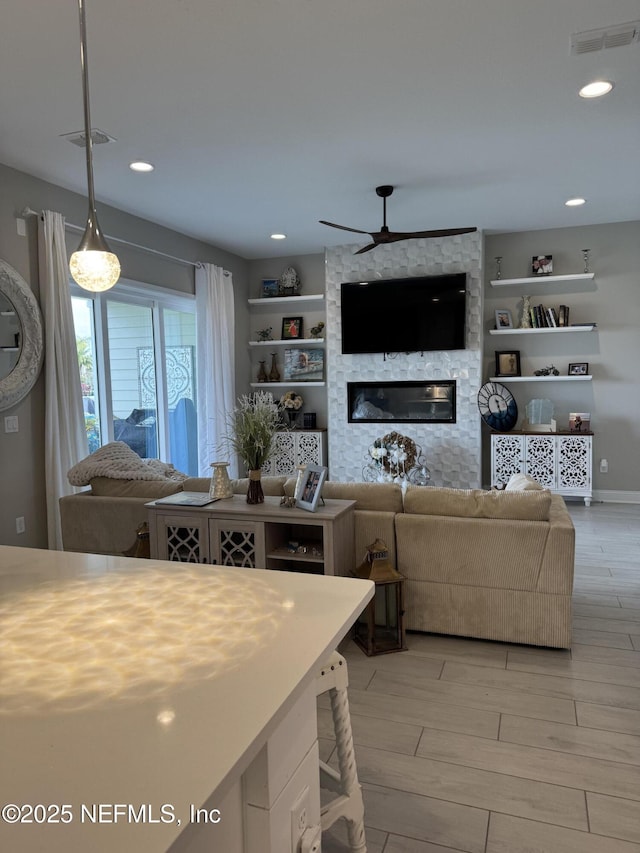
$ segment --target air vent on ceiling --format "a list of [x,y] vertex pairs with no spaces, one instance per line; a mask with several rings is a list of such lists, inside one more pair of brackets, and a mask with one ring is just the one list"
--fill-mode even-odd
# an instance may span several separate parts
[[638,41],[640,34],[640,20],[615,26],[572,34],[571,39],[571,54],[578,55],[614,47],[626,46]]
[[[98,145],[116,141],[114,137],[97,128],[91,128],[91,139],[93,145]],[[83,130],[66,134],[61,134],[61,137],[80,147],[85,147],[85,134]]]

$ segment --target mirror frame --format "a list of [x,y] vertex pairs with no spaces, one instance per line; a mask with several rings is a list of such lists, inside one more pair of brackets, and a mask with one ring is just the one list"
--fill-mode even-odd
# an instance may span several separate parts
[[40,309],[37,301],[28,285],[18,272],[0,258],[0,292],[12,303],[21,325],[21,349],[17,363],[11,372],[0,380],[0,412],[13,407],[31,391],[39,375],[43,360],[43,327]]

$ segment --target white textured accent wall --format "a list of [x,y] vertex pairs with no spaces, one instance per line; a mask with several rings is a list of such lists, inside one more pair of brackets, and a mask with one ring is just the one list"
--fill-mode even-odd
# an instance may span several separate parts
[[[330,478],[339,481],[361,481],[368,448],[375,438],[395,429],[420,444],[431,472],[431,484],[460,488],[478,488],[481,482],[481,451],[480,420],[476,399],[482,376],[481,334],[482,312],[482,238],[480,233],[445,238],[407,241],[380,247],[361,255],[353,255],[357,245],[344,245],[326,250],[328,429]],[[467,272],[467,349],[458,351],[397,354],[385,359],[383,355],[343,355],[341,351],[340,284],[346,281],[357,281],[375,278],[387,279]],[[457,379],[457,420],[456,424],[398,423],[391,421],[375,424],[349,423],[347,409],[347,382],[422,380]]]

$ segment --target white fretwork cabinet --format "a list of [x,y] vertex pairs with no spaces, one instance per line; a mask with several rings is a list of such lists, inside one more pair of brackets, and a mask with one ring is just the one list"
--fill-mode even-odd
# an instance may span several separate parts
[[514,473],[525,473],[553,492],[569,497],[583,497],[586,506],[590,506],[592,497],[592,435],[524,433],[493,433],[491,437],[491,485],[505,485]]
[[286,476],[294,476],[298,465],[310,465],[326,466],[326,431],[293,430],[280,432],[275,435],[275,448],[274,453],[262,469],[263,475]]

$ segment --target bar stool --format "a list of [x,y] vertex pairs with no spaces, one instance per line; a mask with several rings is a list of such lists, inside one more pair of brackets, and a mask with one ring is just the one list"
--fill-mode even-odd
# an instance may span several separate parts
[[338,652],[334,652],[316,674],[316,696],[329,691],[336,743],[339,768],[339,773],[320,760],[320,786],[338,795],[321,808],[321,826],[323,831],[333,825],[339,818],[344,817],[347,823],[348,839],[351,853],[366,853],[366,844],[364,824],[364,806],[361,788],[358,780],[347,692],[348,676],[346,660]]

